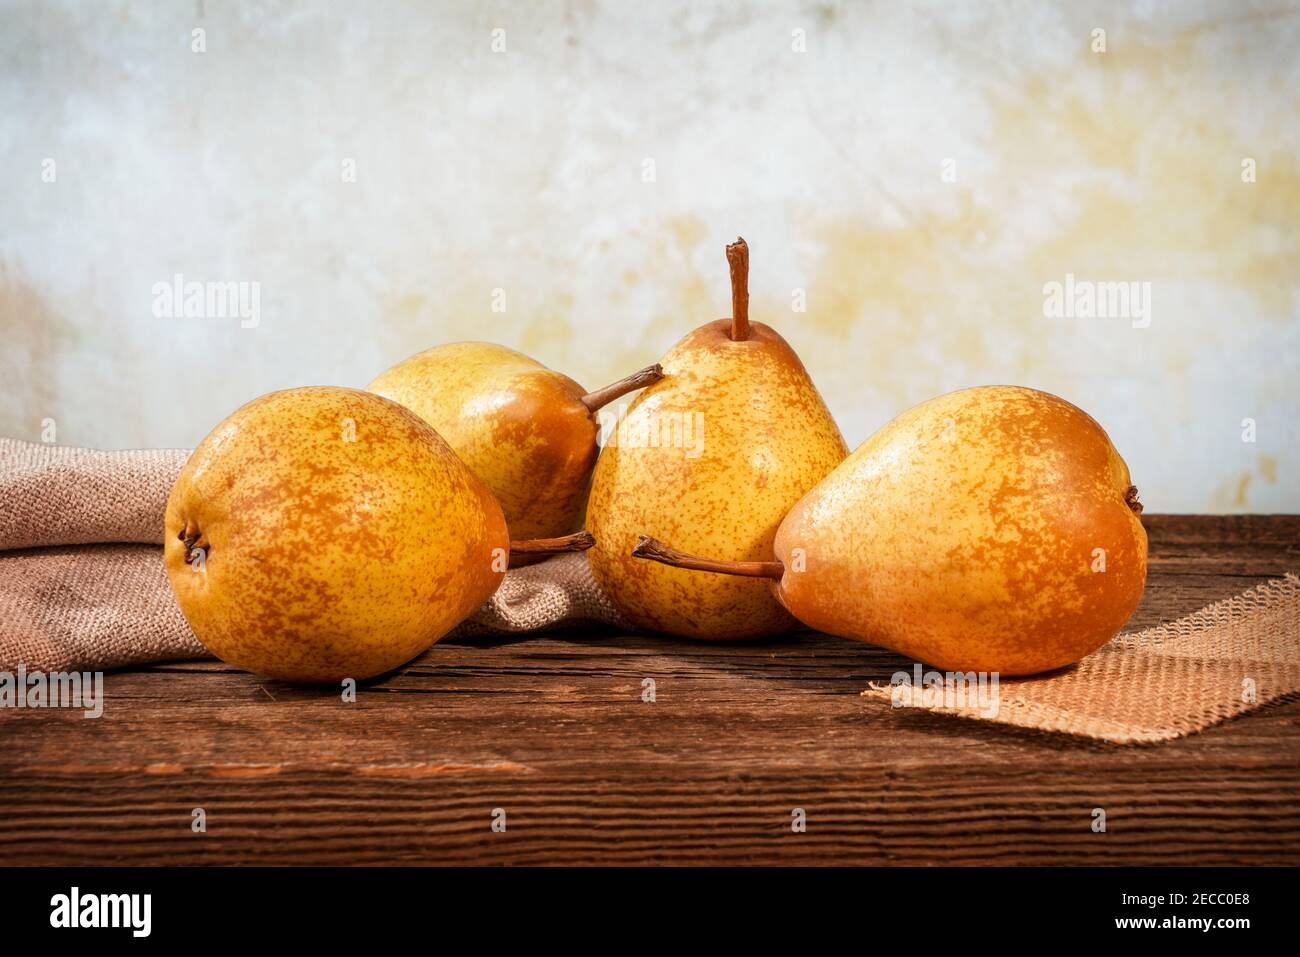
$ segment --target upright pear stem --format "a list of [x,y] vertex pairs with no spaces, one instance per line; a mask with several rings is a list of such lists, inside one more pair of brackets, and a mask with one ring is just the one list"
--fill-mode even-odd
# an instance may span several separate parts
[[618,398],[628,393],[652,384],[662,379],[664,374],[660,365],[656,363],[602,388],[589,393],[581,398],[582,403],[593,413]]
[[748,312],[749,295],[748,286],[749,250],[743,238],[738,237],[736,242],[726,246],[726,254],[729,265],[732,291],[732,319],[730,338],[734,341],[746,341],[750,335]]
[[784,572],[783,562],[777,561],[733,561],[702,558],[684,553],[650,537],[641,535],[631,553],[635,557],[647,559],[674,567],[746,577],[780,579]]
[[566,536],[517,541],[510,541],[510,556],[543,555],[584,551],[594,546],[595,542],[594,536],[588,531],[584,530]]

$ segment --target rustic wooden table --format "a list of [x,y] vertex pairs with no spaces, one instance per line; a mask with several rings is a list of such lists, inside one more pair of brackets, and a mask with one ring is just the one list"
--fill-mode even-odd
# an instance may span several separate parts
[[[79,712],[7,710],[0,714],[0,853],[9,864],[527,863],[1300,864],[1300,701],[1275,705],[1183,740],[1156,746],[1120,747],[892,709],[859,695],[869,681],[887,681],[902,659],[853,642],[813,634],[765,644],[707,645],[647,636],[589,632],[523,639],[441,644],[400,673],[362,687],[354,704],[332,693],[260,680],[212,661],[109,674],[103,718],[86,721]],[[1147,594],[1130,628],[1175,618],[1300,565],[1300,517],[1148,517],[1153,557]],[[1092,832],[1092,808],[1107,808],[1107,832]],[[791,811],[806,809],[807,832],[792,832]],[[641,701],[645,678],[656,682],[656,702]],[[194,832],[192,811],[202,807],[207,831]],[[505,831],[493,831],[495,808],[505,811]]]

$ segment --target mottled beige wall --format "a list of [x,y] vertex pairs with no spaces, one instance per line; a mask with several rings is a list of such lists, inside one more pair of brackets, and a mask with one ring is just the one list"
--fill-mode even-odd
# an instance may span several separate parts
[[[1300,8],[1288,3],[1002,4],[811,3],[717,7],[699,3],[209,3],[0,4],[0,432],[35,439],[53,418],[59,442],[102,446],[191,445],[237,405],[263,391],[310,383],[361,384],[402,356],[447,339],[486,338],[519,347],[593,387],[654,359],[692,326],[729,313],[724,244],[740,232],[752,246],[752,314],[780,329],[801,353],[853,445],[908,405],[972,383],[1015,382],[1051,390],[1088,409],[1112,433],[1152,511],[1294,511],[1300,508],[1300,310]],[[190,279],[260,282],[261,321],[156,318],[152,287],[180,272]],[[1044,317],[1044,285],[1070,273],[1081,279],[1150,282],[1152,321]],[[1256,182],[1242,182],[1242,159],[1256,161]],[[1255,420],[1256,442],[1242,442],[1242,419]],[[194,28],[205,30],[206,53],[192,52]],[[1106,30],[1106,52],[1093,52],[1095,27]],[[493,289],[505,290],[505,312],[493,312]],[[504,31],[505,51],[493,52],[493,29]]]

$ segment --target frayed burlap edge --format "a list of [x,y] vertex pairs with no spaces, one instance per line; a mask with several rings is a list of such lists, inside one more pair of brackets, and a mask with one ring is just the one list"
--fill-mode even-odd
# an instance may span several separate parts
[[[1215,603],[1181,619],[1120,636],[1073,667],[1044,676],[1000,680],[996,713],[989,716],[974,702],[935,702],[918,705],[922,711],[1125,744],[1152,744],[1176,739],[1269,704],[1300,695],[1300,577],[1290,573],[1238,595]],[[893,702],[894,686],[873,684],[862,695]]]

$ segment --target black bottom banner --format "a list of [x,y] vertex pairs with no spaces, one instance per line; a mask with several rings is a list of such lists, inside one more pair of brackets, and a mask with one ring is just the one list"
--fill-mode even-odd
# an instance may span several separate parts
[[801,936],[805,945],[853,933],[864,945],[884,941],[910,944],[955,934],[1007,941],[1031,933],[1038,944],[1099,936],[1181,940],[1194,934],[1229,946],[1263,929],[1277,933],[1294,920],[1294,870],[1232,868],[739,869],[490,869],[388,868],[355,869],[279,868],[223,869],[31,868],[0,870],[0,908],[7,941],[78,936],[78,943],[217,942],[378,943],[384,934],[454,933],[497,945],[510,938],[539,942],[588,936],[609,943],[659,938],[666,944],[689,937],[771,945],[782,931]]

